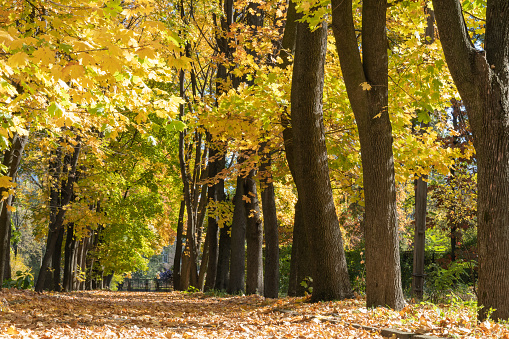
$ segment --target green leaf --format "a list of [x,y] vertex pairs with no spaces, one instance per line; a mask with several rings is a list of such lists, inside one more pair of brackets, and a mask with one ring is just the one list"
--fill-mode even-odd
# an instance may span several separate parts
[[64,114],[65,110],[57,103],[56,102],[52,102],[48,108],[48,113],[51,117],[55,117],[59,118],[60,117]]
[[88,112],[93,115],[103,116],[104,114],[105,109],[105,105],[104,104],[100,104],[95,107],[90,109],[89,110]]
[[187,127],[185,123],[181,121],[177,120],[173,120],[167,127],[168,130],[175,130],[179,132],[182,132]]

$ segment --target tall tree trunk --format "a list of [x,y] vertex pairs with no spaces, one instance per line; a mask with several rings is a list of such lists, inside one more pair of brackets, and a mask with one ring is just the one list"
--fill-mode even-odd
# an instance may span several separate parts
[[228,292],[232,294],[240,293],[245,291],[245,264],[246,252],[245,245],[247,220],[246,219],[245,205],[243,197],[246,194],[245,189],[245,181],[246,179],[239,175],[237,178],[236,190],[234,200],[234,208],[233,219],[231,229],[231,252],[230,273],[228,289]]
[[173,269],[173,284],[175,290],[180,290],[181,265],[183,236],[184,215],[185,211],[185,203],[183,199],[180,206],[178,222],[177,229],[177,233],[175,241],[176,246],[175,253]]
[[[10,246],[11,224],[11,214],[10,207],[13,202],[13,195],[8,195],[1,205],[0,218],[0,288],[3,281],[10,278]],[[4,152],[3,165],[9,170],[6,174],[14,182],[20,165],[23,152],[28,140],[28,136],[20,136],[16,134],[13,138],[11,147]],[[9,190],[6,188],[0,188],[0,196]]]
[[[366,302],[368,307],[387,306],[397,309],[403,308],[405,304],[401,281],[395,177],[392,147],[392,128],[388,112],[388,62],[386,24],[387,0],[365,0],[362,4],[362,61],[359,51],[359,47],[353,21],[352,0],[332,0],[332,23],[342,72],[348,95],[355,117],[359,133],[365,202],[365,214],[364,225],[366,264]],[[365,90],[367,85],[369,90]]]
[[262,176],[260,181],[263,217],[263,222],[265,237],[265,262],[264,285],[264,297],[269,298],[277,298],[279,290],[279,240],[278,223],[276,211],[274,186],[272,181],[271,164],[271,154],[266,154],[263,159],[260,170]]
[[41,293],[45,285],[45,280],[51,273],[49,270],[54,251],[61,249],[56,249],[58,234],[63,224],[66,211],[65,207],[69,204],[71,197],[76,174],[76,168],[81,148],[81,144],[79,142],[74,148],[74,152],[71,160],[69,164],[71,168],[68,173],[67,179],[64,187],[62,187],[62,197],[61,205],[57,207],[57,212],[50,222],[48,234],[48,239],[46,249],[37,281],[35,286],[35,290]]
[[[312,275],[311,270],[312,265],[310,259],[310,253],[308,240],[305,229],[305,223],[300,201],[298,197],[295,209],[293,235],[290,267],[288,296],[301,296],[305,294],[306,290],[300,283]],[[298,18],[294,1],[289,1],[287,15],[282,43],[282,49],[280,54],[282,62],[278,66],[283,69],[291,65],[291,56],[295,53],[297,20]],[[281,115],[281,121],[283,128],[283,139],[285,147],[285,153],[289,168],[294,179],[295,177],[295,168],[293,152],[293,139],[292,128],[289,117],[286,111]]]
[[433,0],[436,20],[446,60],[452,76],[465,105],[473,133],[477,159],[478,173],[478,254],[479,258],[478,305],[483,306],[478,315],[479,319],[483,321],[493,309],[492,320],[509,319],[509,256],[509,179],[509,2],[505,0],[488,0],[486,10],[486,24],[484,46],[486,51],[479,51],[471,41],[464,20],[460,0]]
[[244,201],[247,224],[246,222],[246,257],[247,261],[246,282],[246,294],[263,294],[263,227],[259,205],[255,176],[255,170],[251,170],[249,174],[245,179],[245,196],[248,198]]
[[314,32],[310,32],[309,23],[297,23],[297,38],[292,83],[291,100],[292,104],[291,109],[295,170],[295,180],[299,196],[303,205],[303,212],[307,232],[314,235],[310,240],[312,257],[314,264],[312,277],[313,281],[312,300],[332,300],[346,298],[352,296],[340,228],[335,209],[330,181],[324,130],[322,105],[324,76],[324,68],[327,39],[327,24],[325,20]]
[[[216,217],[208,216],[208,223],[207,236],[210,232],[210,239],[208,248],[209,258],[206,277],[205,290],[211,290],[215,288],[216,280],[216,276],[218,268],[219,246],[219,229]],[[217,150],[213,145],[209,149],[209,178],[213,178],[224,169],[225,165],[226,155],[225,149],[226,145],[219,145]],[[225,201],[224,186],[224,179],[213,179],[217,182],[208,188],[208,201],[221,202]]]
[[[425,259],[425,241],[426,219],[427,197],[427,176],[422,176],[416,180],[414,192],[415,192],[415,221],[414,242],[413,263],[412,296],[418,300],[423,300],[423,292],[425,272],[424,273]],[[432,10],[426,7],[424,8],[427,18],[427,25],[425,31],[425,43],[429,44],[433,43],[435,39],[434,24],[434,14]],[[425,127],[429,126],[425,123]]]

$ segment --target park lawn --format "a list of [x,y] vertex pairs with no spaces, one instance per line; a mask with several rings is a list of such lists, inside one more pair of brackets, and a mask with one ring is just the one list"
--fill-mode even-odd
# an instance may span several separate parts
[[41,293],[25,290],[3,289],[0,293],[0,338],[223,338],[381,338],[380,333],[354,327],[353,324],[382,328],[393,328],[420,334],[428,333],[437,336],[450,337],[509,338],[509,330],[507,325],[490,322],[476,323],[474,307],[459,303],[437,306],[430,304],[409,305],[399,313],[385,308],[366,309],[362,298],[334,302],[308,303],[306,298],[265,299],[259,296],[217,296],[200,293],[164,293],[91,291],[64,293]]

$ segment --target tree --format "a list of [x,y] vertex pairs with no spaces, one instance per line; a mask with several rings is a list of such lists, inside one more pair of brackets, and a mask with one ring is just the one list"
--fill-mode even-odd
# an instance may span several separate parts
[[330,182],[324,131],[322,104],[324,76],[324,65],[327,41],[327,23],[323,22],[312,32],[308,22],[297,23],[297,32],[294,67],[292,80],[291,103],[292,136],[295,166],[295,181],[302,206],[306,231],[309,237],[314,268],[312,272],[313,284],[312,300],[329,300],[346,298],[352,296],[340,228],[335,209]]
[[364,229],[366,254],[366,294],[368,307],[387,306],[400,310],[405,304],[402,290],[400,266],[394,161],[392,146],[392,128],[388,110],[388,60],[386,22],[387,0],[367,0],[362,3],[362,61],[355,30],[352,9],[352,0],[332,0],[332,25],[342,72],[348,95],[356,120],[360,139],[365,203]]
[[478,174],[478,244],[479,266],[478,305],[483,306],[478,315],[479,319],[484,319],[490,314],[493,319],[509,319],[509,277],[506,273],[509,269],[509,182],[509,98],[507,94],[509,90],[509,2],[502,0],[487,0],[486,5],[486,21],[484,41],[484,50],[472,42],[463,15],[461,2],[457,0],[434,0],[433,5],[444,54],[452,76],[465,105],[472,129],[477,158]]

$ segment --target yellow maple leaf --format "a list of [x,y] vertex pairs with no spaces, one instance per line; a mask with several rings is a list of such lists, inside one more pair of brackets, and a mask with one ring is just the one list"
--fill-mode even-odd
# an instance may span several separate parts
[[369,91],[372,87],[368,82],[363,82],[359,85],[361,86],[363,90],[365,90]]
[[8,176],[0,176],[0,187],[8,188],[12,187],[16,187],[16,183],[12,182],[12,178]]
[[8,60],[8,65],[15,68],[24,66],[28,63],[29,59],[29,57],[26,53],[22,52],[20,52],[11,56]]
[[10,205],[6,205],[6,209],[10,212],[14,212],[16,211],[16,207]]

